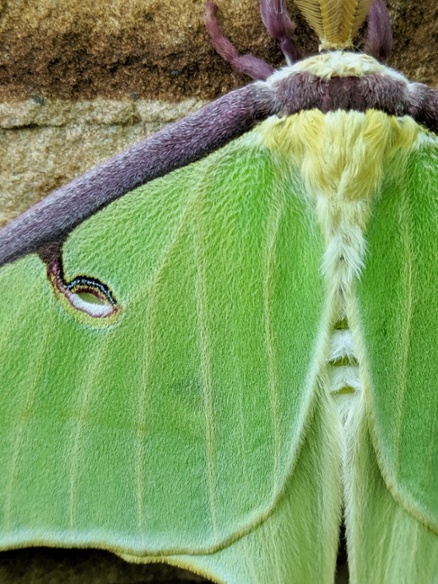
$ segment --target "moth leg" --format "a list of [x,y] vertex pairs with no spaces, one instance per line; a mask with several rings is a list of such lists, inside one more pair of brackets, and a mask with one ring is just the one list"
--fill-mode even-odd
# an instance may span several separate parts
[[375,58],[382,60],[386,60],[389,56],[392,48],[393,38],[391,24],[389,14],[386,6],[384,0],[375,0],[368,15],[368,29],[364,47],[364,51]]
[[213,0],[208,0],[206,4],[205,13],[205,25],[210,37],[211,44],[217,53],[226,61],[230,63],[235,71],[246,74],[255,80],[265,80],[274,72],[274,68],[264,61],[248,54],[244,55],[240,55],[237,50],[228,38],[223,33],[216,17],[217,7]]
[[289,66],[301,58],[300,52],[293,38],[293,34],[297,26],[292,22],[288,13],[285,0],[261,0],[261,16],[270,36],[279,42],[282,51]]

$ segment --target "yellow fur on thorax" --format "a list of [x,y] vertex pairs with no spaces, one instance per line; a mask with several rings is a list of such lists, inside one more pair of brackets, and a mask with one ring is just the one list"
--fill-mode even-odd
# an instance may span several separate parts
[[290,72],[307,72],[323,79],[330,79],[333,77],[344,77],[348,76],[363,77],[371,74],[388,75],[397,76],[401,81],[405,78],[398,72],[392,71],[372,57],[368,55],[358,53],[338,51],[331,51],[323,54],[314,55],[296,63],[290,67]]
[[343,319],[354,320],[354,284],[363,269],[366,250],[366,229],[372,212],[374,199],[379,195],[383,179],[395,175],[399,169],[404,167],[403,158],[409,155],[422,128],[409,117],[397,118],[375,110],[370,110],[364,113],[352,111],[348,112],[340,110],[324,114],[318,110],[309,110],[283,118],[271,117],[259,126],[261,141],[275,155],[283,175],[290,174],[302,182],[303,188],[299,189],[310,201],[325,241],[325,247],[321,268],[326,280],[330,315],[328,321],[329,329]]
[[378,193],[384,174],[395,170],[394,160],[409,153],[418,135],[420,128],[410,117],[397,118],[375,110],[369,110],[364,113],[352,111],[348,112],[340,110],[324,114],[318,110],[309,110],[285,118],[271,117],[260,126],[263,144],[299,170],[307,193],[317,205],[321,198],[326,200],[327,206],[317,214],[325,237],[341,222],[357,226],[364,231],[370,214],[373,197]]

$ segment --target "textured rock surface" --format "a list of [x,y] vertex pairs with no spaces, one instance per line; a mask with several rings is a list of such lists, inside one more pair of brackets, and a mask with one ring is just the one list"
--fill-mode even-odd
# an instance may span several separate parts
[[192,99],[174,103],[140,100],[97,100],[89,101],[39,100],[32,99],[24,101],[0,103],[0,225],[5,223],[45,196],[46,194],[132,144],[159,130],[165,124],[180,118],[201,106],[203,102]]
[[[247,82],[247,78],[232,71],[210,47],[203,23],[204,0],[40,0],[0,0],[0,223],[4,223],[52,190],[106,158],[159,129],[163,124],[181,117],[209,100]],[[149,582],[181,583],[202,580],[163,566],[132,566],[105,552],[35,549],[0,553],[0,584],[58,584],[137,584]],[[389,63],[410,78],[438,86],[438,5],[436,0],[389,0],[396,44]],[[223,29],[242,53],[252,53],[277,66],[283,63],[282,55],[262,27],[257,0],[217,0]],[[305,55],[317,51],[317,41],[289,1],[292,14],[297,22],[297,40]]]
[[[209,45],[203,21],[204,0],[95,0],[91,3],[84,0],[39,0],[33,3],[26,0],[0,0],[0,99],[22,100],[33,96],[68,99],[125,98],[134,93],[140,98],[175,100],[191,97],[210,99],[247,81],[244,77],[231,72],[229,67],[219,59]],[[438,8],[436,1],[389,0],[394,30],[395,44],[391,63],[410,77],[429,83],[437,83],[436,58],[438,51],[438,35],[437,30]],[[241,52],[250,52],[277,65],[282,63],[282,57],[276,45],[265,32],[259,13],[258,0],[218,0],[219,16],[225,30]],[[317,39],[297,16],[297,39],[305,54],[316,51]],[[297,15],[293,2],[289,2],[291,13]]]

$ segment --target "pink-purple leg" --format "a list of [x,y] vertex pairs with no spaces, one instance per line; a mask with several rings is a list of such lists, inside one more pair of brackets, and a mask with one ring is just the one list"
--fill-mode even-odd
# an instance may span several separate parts
[[208,0],[206,4],[205,15],[205,22],[207,30],[210,36],[212,46],[223,59],[231,64],[235,71],[246,74],[255,80],[265,80],[274,72],[274,68],[264,61],[257,58],[251,55],[240,55],[237,50],[228,38],[224,36],[216,17],[217,6],[212,0]]
[[386,6],[384,0],[375,0],[368,15],[368,26],[367,35],[364,47],[364,51],[370,55],[376,58],[384,61],[388,58],[392,48],[393,39],[390,19],[388,11]]
[[292,22],[288,13],[285,0],[261,0],[261,13],[263,21],[271,37],[278,41],[281,49],[286,58],[288,65],[292,64],[300,59],[301,55],[293,38],[293,34],[296,28],[294,23]]

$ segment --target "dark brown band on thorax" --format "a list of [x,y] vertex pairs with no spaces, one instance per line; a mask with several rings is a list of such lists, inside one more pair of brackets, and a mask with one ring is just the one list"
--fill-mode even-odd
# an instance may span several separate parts
[[291,115],[301,110],[318,109],[325,113],[341,109],[347,111],[353,110],[363,112],[370,109],[381,110],[389,115],[400,116],[408,115],[432,131],[438,132],[438,92],[418,83],[411,83],[386,75],[375,73],[361,77],[357,76],[334,76],[329,79],[324,79],[308,72],[300,72],[280,80],[272,85],[272,94],[276,104],[275,108],[278,115]]
[[404,115],[408,113],[409,105],[406,97],[406,84],[398,80],[377,74],[371,74],[364,77],[350,76],[334,76],[327,80],[307,72],[302,72],[290,76],[280,81],[273,86],[273,91],[281,107],[281,114],[290,115],[304,109],[318,109],[324,113],[341,109],[346,111],[353,110],[364,112],[369,109],[376,109],[381,110],[391,115]]

